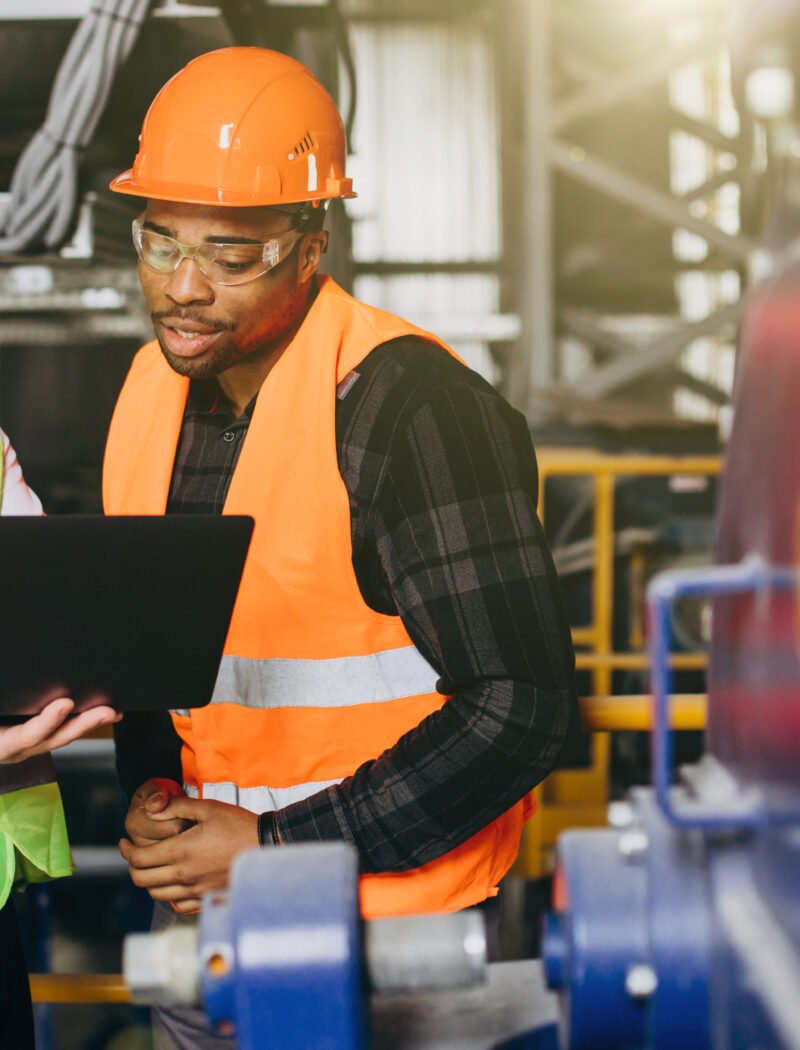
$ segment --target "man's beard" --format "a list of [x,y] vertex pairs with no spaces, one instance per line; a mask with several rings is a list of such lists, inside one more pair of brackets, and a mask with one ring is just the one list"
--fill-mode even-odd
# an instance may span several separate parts
[[180,357],[173,354],[166,348],[159,335],[157,337],[162,354],[172,370],[178,374],[193,379],[208,379],[217,376],[242,360],[247,354],[232,340],[220,346],[210,355],[202,359]]

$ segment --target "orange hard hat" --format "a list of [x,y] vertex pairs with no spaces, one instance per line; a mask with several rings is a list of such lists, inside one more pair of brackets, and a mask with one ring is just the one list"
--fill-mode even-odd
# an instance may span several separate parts
[[230,47],[200,55],[170,79],[156,96],[144,120],[138,153],[131,168],[111,181],[110,189],[128,195],[189,203],[235,206],[264,206],[353,197],[352,180],[345,177],[346,136],[336,105],[327,91],[302,64],[281,53],[256,47]]

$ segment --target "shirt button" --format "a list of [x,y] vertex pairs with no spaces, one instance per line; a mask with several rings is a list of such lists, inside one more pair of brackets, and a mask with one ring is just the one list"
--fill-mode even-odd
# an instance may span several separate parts
[[230,443],[234,441],[236,437],[235,431],[228,430],[222,433],[222,437],[225,442]]

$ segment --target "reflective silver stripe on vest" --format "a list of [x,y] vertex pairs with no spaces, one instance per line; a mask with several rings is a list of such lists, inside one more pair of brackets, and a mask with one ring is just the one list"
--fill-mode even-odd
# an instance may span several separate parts
[[[203,798],[219,801],[239,806],[255,813],[260,813],[279,809],[306,798],[340,781],[331,780],[316,783],[312,782],[281,788],[260,787],[238,788],[236,784],[229,782],[216,783],[203,785]],[[198,788],[192,785],[184,785],[184,790],[189,797],[199,798]]]
[[438,674],[413,645],[363,656],[315,660],[278,658],[259,660],[236,656],[223,657],[211,703],[235,703],[257,709],[300,708],[333,708],[388,701],[435,692]]

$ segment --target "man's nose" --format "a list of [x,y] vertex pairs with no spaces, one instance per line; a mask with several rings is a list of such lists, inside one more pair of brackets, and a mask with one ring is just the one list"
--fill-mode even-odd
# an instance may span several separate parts
[[207,304],[213,302],[215,297],[212,283],[205,277],[193,259],[185,258],[170,276],[165,289],[166,294],[175,304],[187,305],[191,303],[201,302]]

